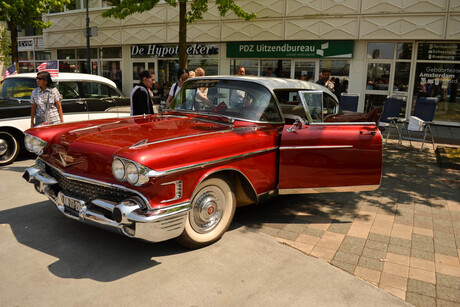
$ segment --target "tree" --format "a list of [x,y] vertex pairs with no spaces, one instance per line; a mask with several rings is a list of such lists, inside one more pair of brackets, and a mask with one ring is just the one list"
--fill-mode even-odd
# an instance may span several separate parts
[[0,1],[0,21],[6,22],[7,26],[10,31],[11,47],[11,56],[12,62],[18,66],[18,27],[25,28],[29,25],[35,28],[47,28],[51,26],[51,22],[43,22],[42,18],[42,14],[47,12],[51,9],[57,9],[61,8],[65,5],[70,3],[70,0],[9,0],[7,1]]
[[[189,1],[185,0],[166,0],[164,1],[175,8],[179,3],[179,63],[180,67],[187,68],[187,56],[186,49],[187,43],[186,39],[187,27],[187,23],[191,23],[197,20],[203,20],[203,13],[208,10],[208,0],[193,0]],[[123,19],[130,15],[137,13],[141,13],[153,9],[161,0],[113,0],[109,2],[114,6],[102,14],[103,17],[113,17]],[[240,7],[235,4],[234,0],[216,0],[216,3],[221,16],[225,16],[229,10],[233,11],[237,16],[247,21],[250,21],[257,17],[255,13],[249,14]],[[191,3],[189,9],[187,12],[187,2]]]
[[5,64],[7,67],[12,64],[11,63],[11,57],[10,59],[11,51],[11,43],[10,36],[7,30],[4,26],[0,24],[0,62]]

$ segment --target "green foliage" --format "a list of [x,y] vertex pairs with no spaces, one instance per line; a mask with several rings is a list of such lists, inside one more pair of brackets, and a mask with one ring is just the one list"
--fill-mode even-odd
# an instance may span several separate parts
[[51,22],[42,22],[42,14],[47,12],[52,7],[62,7],[65,5],[70,3],[70,0],[10,0],[6,1],[0,1],[0,20],[9,23],[13,21],[20,27],[25,28],[27,24],[35,28],[46,28],[51,26]]
[[[108,2],[114,6],[102,14],[103,17],[113,17],[123,19],[130,15],[137,13],[141,13],[153,9],[159,2],[159,0],[113,0]],[[186,16],[188,24],[196,20],[203,20],[203,15],[208,9],[208,0],[193,0],[189,1],[185,0],[166,0],[164,1],[173,7],[177,6],[179,2],[190,2],[190,8],[187,12]],[[249,21],[250,21],[257,17],[255,13],[250,14],[244,11],[242,8],[235,4],[234,0],[216,0],[217,7],[222,17],[225,16],[228,11],[232,11],[239,17]]]
[[6,27],[1,27],[0,25],[0,62],[2,62],[7,66],[11,65],[11,39]]

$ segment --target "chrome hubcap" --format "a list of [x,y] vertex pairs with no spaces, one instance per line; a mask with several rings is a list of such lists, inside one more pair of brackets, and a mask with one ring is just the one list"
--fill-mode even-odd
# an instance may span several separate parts
[[206,233],[214,229],[218,225],[222,218],[224,212],[225,200],[225,196],[221,189],[214,186],[210,186],[203,188],[195,198],[196,200],[193,207],[191,218],[191,224],[194,230],[199,233]]
[[0,155],[4,155],[8,150],[8,144],[4,139],[0,139]]

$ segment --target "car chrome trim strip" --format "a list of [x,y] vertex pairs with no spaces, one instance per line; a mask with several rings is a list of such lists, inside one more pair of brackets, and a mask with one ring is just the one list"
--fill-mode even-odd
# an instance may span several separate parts
[[354,186],[332,187],[327,187],[307,188],[303,188],[283,189],[279,189],[278,193],[281,195],[290,194],[312,194],[321,193],[344,192],[350,192],[369,191],[373,191],[379,188],[380,185],[361,185],[359,186]]
[[[159,172],[155,171],[156,176],[159,176],[171,174],[178,172],[189,170],[196,168],[202,168],[215,164],[223,163],[251,156],[276,150],[278,148],[276,147],[271,147],[273,148],[269,148],[252,152],[247,153],[224,158],[211,161],[194,164],[173,169],[163,171]],[[149,174],[146,175],[149,176]]]
[[175,194],[173,198],[166,200],[161,201],[161,203],[165,203],[177,200],[181,198],[182,198],[182,190],[183,192],[182,185],[183,187],[181,179],[176,181],[174,181],[161,184],[162,186],[174,184],[175,186],[174,191],[175,189]]
[[288,146],[280,147],[280,150],[284,150],[303,149],[328,149],[347,148],[353,148],[353,145],[327,145],[321,146]]
[[343,126],[364,125],[371,125],[375,126],[377,124],[374,122],[314,122],[308,124],[313,126],[324,125],[328,125],[332,126],[337,125]]

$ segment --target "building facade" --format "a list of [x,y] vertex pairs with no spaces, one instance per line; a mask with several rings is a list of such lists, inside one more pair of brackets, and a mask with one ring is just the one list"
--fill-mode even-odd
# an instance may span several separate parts
[[[364,112],[381,105],[388,96],[402,97],[405,102],[404,113],[406,117],[411,115],[418,96],[437,96],[439,101],[434,120],[439,124],[460,125],[460,97],[457,92],[460,75],[460,0],[390,0],[385,2],[374,0],[244,0],[235,2],[247,11],[257,13],[257,18],[250,23],[238,18],[231,12],[221,18],[215,3],[209,0],[209,9],[204,15],[204,19],[187,25],[188,68],[204,67],[207,75],[235,73],[238,66],[245,66],[247,75],[267,75],[269,70],[279,77],[296,78],[306,75],[316,82],[323,68],[330,68],[332,76],[341,80],[343,91],[360,94],[359,111]],[[129,93],[136,82],[140,69],[151,69],[166,88],[173,83],[178,66],[179,13],[177,9],[162,2],[149,12],[132,15],[123,20],[102,17],[101,13],[107,8],[104,0],[89,0],[90,25],[97,34],[90,38],[92,72],[113,79],[124,93]],[[47,59],[59,59],[61,71],[88,72],[86,60],[86,15],[85,0],[76,0],[62,12],[51,13],[45,16],[45,21],[52,21],[52,27],[43,31],[43,35],[21,38],[19,43],[20,53],[20,71],[34,71],[40,62]]]

